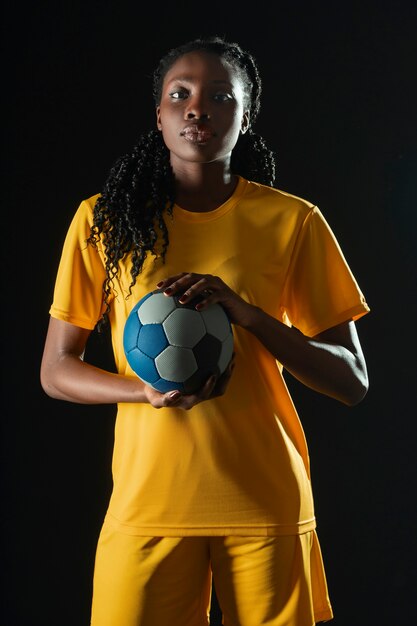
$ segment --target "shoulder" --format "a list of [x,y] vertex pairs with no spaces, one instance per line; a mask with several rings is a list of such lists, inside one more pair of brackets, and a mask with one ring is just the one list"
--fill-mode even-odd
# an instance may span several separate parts
[[277,188],[251,181],[247,181],[245,196],[250,197],[257,198],[276,206],[276,207],[289,208],[295,211],[297,210],[306,214],[310,212],[315,206],[313,203],[306,199],[278,188]]
[[288,224],[288,227],[296,229],[301,227],[304,222],[317,208],[313,203],[306,199],[283,190],[251,181],[247,181],[244,197],[247,207],[247,211],[254,212],[261,220],[261,215],[270,220],[279,220],[280,225]]
[[92,224],[93,218],[94,208],[97,201],[101,194],[96,194],[82,200],[81,201],[75,213],[73,220],[78,221],[82,220]]
[[86,238],[89,234],[91,226],[92,226],[94,217],[94,206],[100,194],[96,194],[88,198],[81,200],[71,219],[68,231],[68,236],[77,236]]
[[82,200],[80,206],[84,208],[84,210],[89,210],[87,211],[93,212],[95,205],[101,194],[98,193]]

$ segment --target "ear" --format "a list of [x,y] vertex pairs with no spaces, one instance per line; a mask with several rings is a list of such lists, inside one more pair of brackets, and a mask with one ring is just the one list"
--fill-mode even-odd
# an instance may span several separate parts
[[158,106],[156,107],[156,111],[157,127],[160,132],[162,130],[162,126],[160,112],[160,106]]
[[241,133],[244,134],[246,133],[250,126],[250,115],[249,111],[245,111],[242,117],[241,124]]

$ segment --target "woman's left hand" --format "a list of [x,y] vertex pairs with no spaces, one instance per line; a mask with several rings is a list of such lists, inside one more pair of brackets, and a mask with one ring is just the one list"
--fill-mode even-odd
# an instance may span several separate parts
[[188,273],[184,272],[183,273],[168,277],[157,284],[157,288],[164,292],[166,296],[181,295],[179,299],[180,303],[185,304],[197,297],[201,298],[195,306],[196,310],[202,310],[212,304],[217,303],[221,304],[227,313],[231,322],[244,327],[249,324],[252,312],[255,307],[244,300],[229,287],[224,282],[220,277],[207,274]]
[[189,410],[201,402],[223,395],[225,392],[233,372],[235,355],[233,354],[231,359],[225,371],[218,378],[214,375],[210,376],[198,390],[191,394],[182,393],[178,390],[174,390],[166,393],[162,393],[147,385],[144,386],[147,400],[153,407],[158,409],[168,407]]

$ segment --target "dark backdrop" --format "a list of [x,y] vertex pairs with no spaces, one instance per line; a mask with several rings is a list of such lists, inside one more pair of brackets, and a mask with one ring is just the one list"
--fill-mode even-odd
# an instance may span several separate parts
[[[264,83],[263,105],[256,129],[278,153],[277,187],[317,203],[331,224],[373,312],[357,323],[369,367],[370,390],[362,404],[350,409],[289,380],[309,441],[319,531],[335,615],[334,626],[366,625],[393,626],[416,623],[416,525],[415,400],[416,244],[417,118],[417,15],[415,2],[336,3],[256,2],[245,8],[240,2],[188,3],[179,1],[145,7],[139,2],[69,2],[3,3],[2,62],[4,147],[2,165],[1,267],[3,304],[2,431],[2,605],[0,622],[6,626],[88,626],[94,549],[111,487],[110,465],[115,408],[80,406],[48,399],[40,389],[38,372],[56,269],[69,220],[81,200],[99,191],[114,159],[131,148],[139,133],[154,126],[150,76],[162,52],[200,34],[222,34],[251,50],[259,61]],[[105,345],[95,340],[88,352],[99,363],[113,365]]]

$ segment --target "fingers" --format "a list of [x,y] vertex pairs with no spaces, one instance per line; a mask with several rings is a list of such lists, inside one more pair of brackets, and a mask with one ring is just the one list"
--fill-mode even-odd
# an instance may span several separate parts
[[213,397],[213,392],[217,381],[216,376],[212,375],[207,380],[204,384],[203,387],[193,394],[189,394],[182,396],[181,400],[178,406],[183,409],[188,410],[200,403]]
[[183,272],[163,279],[157,283],[156,287],[161,290],[165,290],[170,287],[171,287],[171,291],[174,292],[176,287],[172,286],[183,277],[187,275],[187,273]]
[[234,354],[225,372],[218,378],[214,375],[210,376],[199,390],[193,394],[183,394],[177,390],[171,391],[164,394],[159,392],[151,387],[147,385],[147,394],[149,403],[155,408],[179,408],[185,410],[189,410],[198,404],[206,400],[223,395],[225,392],[232,374],[234,366]]
[[214,391],[217,381],[216,375],[211,375],[201,388],[195,394],[182,394],[177,391],[165,394],[164,402],[164,406],[169,407],[176,407],[184,410],[188,410],[192,408],[196,405],[215,396],[214,395]]
[[259,309],[245,300],[233,290],[219,277],[208,274],[187,273],[183,273],[171,276],[158,282],[157,287],[167,296],[178,295],[180,304],[186,304],[196,299],[195,310],[202,310],[215,303],[222,305],[228,315],[231,322],[240,326],[247,327],[253,319],[254,312]]
[[161,281],[157,284],[157,288],[163,290],[164,293],[169,296],[177,294],[182,294],[178,302],[184,304],[199,296],[203,299],[195,306],[198,309],[202,308],[210,302],[216,301],[212,297],[214,293],[224,286],[220,279],[211,275],[204,275],[192,273],[182,273],[177,275],[169,277]]
[[174,407],[179,405],[183,397],[179,390],[174,390],[166,393],[162,393],[158,391],[149,385],[145,385],[146,395],[148,402],[156,409]]
[[180,408],[186,410],[190,409],[197,404],[212,397],[213,391],[216,384],[216,376],[210,376],[201,389],[194,394],[182,394],[179,390],[175,390],[165,393],[159,392],[149,385],[146,385],[146,390],[148,401],[153,407],[158,409],[163,408]]
[[212,397],[219,396],[223,395],[226,390],[233,372],[235,365],[235,353],[233,353],[232,357],[226,369],[217,381],[214,389],[213,390]]
[[208,379],[204,385],[202,391],[203,399],[208,399],[211,397],[216,385],[217,381],[217,377],[215,375],[211,375]]

